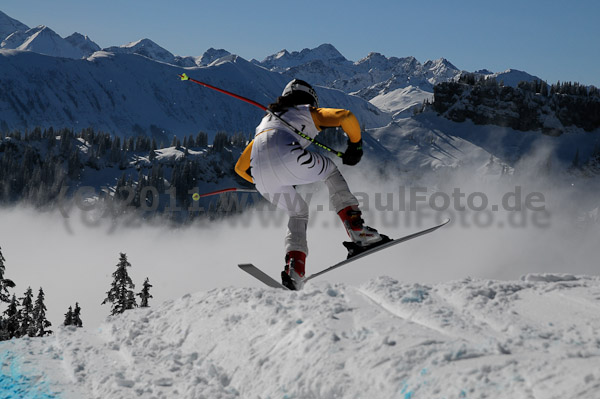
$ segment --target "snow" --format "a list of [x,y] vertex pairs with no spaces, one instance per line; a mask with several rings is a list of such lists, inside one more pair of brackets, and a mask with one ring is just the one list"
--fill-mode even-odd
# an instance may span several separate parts
[[89,57],[95,52],[101,50],[99,46],[90,39],[87,35],[83,35],[76,32],[69,36],[64,39],[82,52],[84,57]]
[[[576,190],[558,179],[552,189],[543,186],[553,227],[503,226],[514,213],[494,213],[493,225],[466,225],[475,212],[455,212],[454,225],[441,234],[408,243],[400,250],[373,255],[310,282],[301,293],[272,290],[234,268],[235,262],[254,261],[273,277],[281,270],[281,239],[285,229],[285,214],[257,209],[229,219],[187,230],[143,223],[132,219],[100,217],[70,207],[66,217],[17,207],[0,209],[2,248],[8,260],[8,276],[21,285],[44,286],[55,333],[51,337],[0,342],[0,397],[15,398],[321,398],[597,398],[600,385],[600,279],[597,275],[597,230],[574,229],[572,224],[578,202],[584,204],[589,219],[598,220],[597,187],[591,180],[578,181]],[[179,82],[175,75],[182,72],[266,104],[278,95],[291,74],[305,74],[309,81],[343,90],[316,87],[324,105],[350,108],[370,129],[364,136],[366,152],[362,170],[378,170],[391,160],[398,175],[383,181],[339,165],[352,188],[375,196],[374,207],[365,206],[365,220],[390,236],[404,235],[429,216],[414,212],[377,212],[377,196],[393,193],[397,202],[405,185],[425,185],[428,193],[457,187],[497,198],[518,186],[528,193],[539,187],[512,175],[515,169],[527,170],[552,150],[561,162],[569,162],[580,145],[583,158],[593,149],[595,137],[573,130],[557,138],[511,129],[452,122],[428,112],[409,117],[413,108],[431,96],[431,84],[455,77],[460,71],[444,58],[420,64],[414,57],[397,58],[374,53],[353,64],[329,44],[292,53],[284,50],[262,61],[249,62],[222,49],[210,49],[201,57],[177,57],[148,39],[100,51],[88,37],[75,33],[64,40],[44,26],[30,29],[0,12],[0,35],[8,25],[0,56],[5,81],[28,103],[27,126],[94,126],[98,129],[126,134],[137,123],[147,130],[152,124],[170,136],[206,131],[252,132],[260,112],[221,94]],[[128,252],[138,289],[147,275],[155,286],[153,308],[136,310],[104,320],[107,309],[99,304],[119,251]],[[345,234],[334,213],[314,212],[328,200],[324,189],[316,189],[310,220],[311,273],[342,258],[344,249],[336,244]],[[84,329],[59,327],[61,315],[76,300],[83,305]],[[123,173],[115,168],[89,174],[81,184],[96,186]],[[534,76],[510,69],[502,73],[480,72],[510,84]],[[157,150],[157,161],[166,165],[185,155],[181,147]],[[235,181],[206,176],[205,192],[234,185]],[[8,105],[2,117],[13,129],[23,117]],[[207,150],[191,150],[187,156],[202,158]],[[147,156],[137,155],[138,164],[148,163]],[[64,278],[77,283],[65,289]],[[358,92],[368,103],[346,92]],[[432,171],[433,181],[421,178]]]
[[144,56],[156,61],[174,64],[175,56],[171,53],[154,42],[148,39],[140,39],[140,40],[128,43],[118,47],[111,47],[104,49],[106,51],[121,54],[136,54]]
[[383,94],[380,94],[371,99],[369,102],[383,111],[392,113],[396,119],[401,116],[406,116],[407,111],[409,112],[416,106],[420,106],[426,100],[433,101],[433,93],[421,89],[410,85],[406,87],[393,90]]
[[541,79],[526,72],[514,69],[508,69],[502,72],[493,73],[489,71],[485,70],[480,71],[475,73],[480,73],[487,78],[494,78],[498,83],[502,82],[505,86],[517,87],[518,83],[522,81],[532,82],[536,80],[541,81]]
[[2,49],[14,49],[48,55],[55,57],[78,59],[82,58],[84,54],[83,50],[69,41],[62,38],[52,30],[44,25],[24,31],[17,31],[8,36],[2,43]]
[[343,64],[348,64],[350,63],[332,44],[323,44],[313,49],[306,48],[299,52],[295,51],[291,52],[291,53],[284,49],[273,55],[266,57],[260,64],[271,70],[281,71],[317,60],[328,62],[332,62]]
[[24,31],[30,29],[26,25],[10,17],[1,11],[0,12],[0,43],[9,35],[16,31]]
[[22,393],[32,386],[32,398],[173,398],[487,398],[595,398],[600,387],[600,374],[597,367],[600,350],[600,277],[531,274],[516,281],[466,279],[426,285],[379,277],[357,286],[316,281],[297,294],[269,288],[222,288],[185,295],[152,308],[135,310],[107,320],[99,329],[58,328],[54,337],[16,340],[0,343],[3,378],[0,383],[0,393],[7,393],[6,377],[17,381]]
[[[477,170],[486,165],[492,156],[502,165],[512,168],[521,161],[534,156],[535,152],[540,149],[554,155],[554,159],[568,167],[572,161],[574,155],[579,148],[585,160],[589,157],[597,139],[581,129],[571,127],[567,133],[557,137],[552,137],[532,131],[525,132],[503,127],[488,125],[476,125],[469,121],[461,123],[453,122],[430,111],[414,115],[409,110],[409,116],[399,110],[406,104],[415,103],[415,96],[427,94],[415,89],[409,91],[410,95],[403,95],[403,89],[396,98],[393,93],[377,97],[370,102],[389,100],[390,111],[396,110],[395,120],[388,125],[380,128],[368,129],[367,133],[386,149],[388,155],[394,157],[403,170],[438,169],[442,167],[454,168],[461,167],[468,170]],[[382,151],[377,151],[377,156],[381,157]],[[410,102],[403,103],[404,99]],[[378,102],[373,105],[379,106]]]
[[[5,111],[0,118],[11,130],[34,126],[59,128],[72,126],[76,131],[88,127],[122,136],[130,136],[141,127],[149,135],[157,129],[165,132],[163,137],[156,137],[157,141],[170,142],[174,134],[181,137],[203,131],[209,133],[209,140],[218,131],[251,133],[262,116],[262,110],[215,91],[181,81],[177,76],[185,71],[191,77],[223,88],[263,104],[268,104],[279,96],[288,79],[280,74],[268,71],[237,56],[226,56],[215,60],[212,66],[182,68],[135,54],[102,51],[80,60],[51,57],[26,51],[14,51],[1,49],[0,54],[0,68],[3,72],[3,81],[14,92],[20,93],[19,102],[13,101],[10,96],[0,96],[0,105]],[[323,105],[350,109],[368,127],[382,126],[390,122],[390,117],[365,100],[328,88],[316,87]],[[24,111],[20,104],[33,104]]]
[[209,48],[200,58],[198,62],[199,65],[208,65],[217,60],[220,58],[230,55],[231,54],[227,51],[223,49],[219,49]]

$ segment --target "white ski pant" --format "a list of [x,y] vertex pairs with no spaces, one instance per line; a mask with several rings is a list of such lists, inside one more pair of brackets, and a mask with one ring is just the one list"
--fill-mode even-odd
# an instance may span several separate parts
[[300,251],[308,254],[306,233],[309,215],[308,205],[295,189],[296,185],[307,184],[320,181],[324,181],[329,191],[330,202],[337,212],[349,206],[358,205],[358,200],[350,191],[346,182],[336,166],[329,158],[302,148],[298,142],[294,141],[295,137],[283,131],[274,129],[256,136],[253,146],[251,160],[251,172],[258,191],[269,201],[287,212],[289,217],[287,234],[285,240],[285,251]]

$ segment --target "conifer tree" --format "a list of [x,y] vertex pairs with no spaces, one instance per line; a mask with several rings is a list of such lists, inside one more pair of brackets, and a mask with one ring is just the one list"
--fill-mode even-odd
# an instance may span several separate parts
[[143,288],[141,292],[137,294],[140,298],[140,307],[149,307],[148,300],[149,298],[153,298],[153,297],[149,292],[149,291],[152,286],[149,282],[149,278],[146,278],[143,284]]
[[77,301],[76,303],[74,311],[73,309],[73,314],[72,325],[74,325],[77,327],[82,327],[83,325],[83,323],[81,319],[81,309]]
[[133,290],[135,286],[128,274],[127,267],[131,267],[131,265],[128,261],[125,253],[120,253],[119,263],[117,265],[117,270],[112,274],[114,278],[110,289],[107,293],[107,296],[101,304],[105,304],[109,302],[112,304],[111,315],[116,315],[122,313],[126,310],[132,309],[137,306]]
[[9,304],[7,309],[3,313],[5,317],[2,324],[2,331],[0,331],[0,340],[7,340],[12,338],[19,337],[18,333],[19,331],[19,311],[18,309],[19,303],[15,295],[13,293],[12,299]]
[[65,319],[63,324],[64,326],[68,326],[73,325],[73,310],[71,306],[70,305],[67,312],[65,315]]
[[41,337],[52,334],[53,331],[46,329],[52,325],[46,318],[46,311],[47,309],[44,303],[45,295],[42,288],[40,287],[37,298],[34,305],[33,312],[33,324],[32,335],[29,336]]
[[20,298],[21,304],[21,308],[19,311],[19,326],[18,335],[21,337],[28,335],[33,336],[34,329],[33,314],[33,295],[31,287],[28,287],[25,293],[23,298]]
[[4,279],[5,267],[5,260],[0,247],[0,302],[6,302],[6,303],[10,302],[8,288],[13,288],[15,285],[12,280]]

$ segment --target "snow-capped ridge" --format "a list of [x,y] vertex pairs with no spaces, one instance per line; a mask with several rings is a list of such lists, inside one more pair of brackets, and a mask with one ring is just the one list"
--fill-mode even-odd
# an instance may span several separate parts
[[424,68],[433,72],[442,71],[451,71],[454,75],[458,71],[460,70],[449,61],[443,57],[436,60],[428,60],[423,64],[423,68]]
[[8,36],[13,33],[17,31],[25,31],[29,29],[29,27],[17,20],[10,17],[6,14],[0,11],[0,43]]
[[229,54],[218,58],[211,62],[208,66],[217,66],[226,63],[237,63],[238,61],[245,62],[249,62],[237,55],[233,54]]
[[152,60],[182,67],[186,67],[207,66],[219,59],[231,55],[227,50],[210,48],[201,56],[197,57],[187,56],[181,56],[175,55],[170,52],[156,43],[149,39],[145,38],[122,45],[105,48],[103,51],[118,54],[134,54],[143,56]]
[[13,50],[18,48],[22,44],[26,41],[28,36],[26,32],[32,31],[28,28],[25,30],[21,30],[13,32],[4,38],[0,44],[0,48],[4,50]]
[[223,49],[216,49],[211,47],[207,50],[204,53],[199,59],[198,65],[208,65],[221,58],[232,54],[228,51]]
[[281,71],[317,60],[328,62],[344,63],[348,61],[333,45],[326,43],[312,49],[306,48],[300,51],[296,51],[290,52],[284,49],[276,53],[265,58],[260,64],[269,69],[274,70]]
[[378,52],[371,52],[365,57],[356,62],[349,61],[344,57],[330,44],[324,44],[314,49],[305,49],[299,52],[290,52],[283,50],[265,58],[262,62],[252,61],[270,70],[284,74],[289,78],[300,78],[315,84],[336,88],[350,94],[357,95],[367,100],[410,86],[417,87],[421,90],[431,92],[434,85],[442,81],[451,80],[461,72],[444,57],[434,61],[428,61],[422,65],[414,56],[402,57],[388,57]]
[[153,60],[168,63],[174,64],[175,56],[167,50],[157,44],[149,39],[146,38],[135,41],[119,46],[114,46],[103,49],[104,51],[123,54],[135,54],[143,56]]
[[474,73],[477,75],[484,76],[482,77],[496,79],[499,83],[502,82],[505,86],[517,87],[518,83],[523,81],[530,82],[538,80],[542,80],[538,77],[523,71],[515,69],[508,69],[502,72],[498,72],[494,73],[484,69]]
[[14,32],[3,41],[1,45],[3,49],[13,49],[32,52],[57,57],[77,59],[83,58],[86,54],[79,48],[75,46],[70,42],[62,38],[51,29],[43,24],[34,28],[29,29],[25,31],[18,31]]
[[76,32],[64,39],[76,48],[80,49],[82,52],[84,57],[88,57],[97,51],[101,50],[100,46],[99,46],[86,35],[83,35],[77,32]]
[[[83,125],[122,136],[132,135],[134,131],[149,135],[153,131],[164,132],[167,141],[174,135],[181,137],[199,129],[214,135],[217,131],[236,132],[253,132],[261,112],[254,107],[244,105],[231,97],[206,89],[175,80],[182,70],[173,64],[161,62],[136,54],[102,51],[97,51],[82,62],[64,62],[55,58],[29,52],[9,53],[3,50],[0,54],[0,68],[5,82],[11,82],[15,91],[21,94],[22,104],[28,104],[26,126],[23,120],[23,108],[16,102],[0,101],[4,109],[0,122],[5,129],[24,129],[28,126],[53,127],[57,129],[69,127],[79,130]],[[251,63],[238,56],[229,55],[208,66],[194,66],[185,72],[191,77],[214,84],[266,105],[276,99],[287,82],[287,78]],[[389,123],[389,117],[365,101],[331,89],[318,88],[323,104],[351,109],[368,128]],[[46,82],[43,87],[33,86],[38,79]],[[211,108],[213,112],[197,112]]]
[[451,62],[444,58],[440,58],[432,61],[430,60],[423,64],[423,68],[427,77],[428,82],[434,85],[441,82],[445,81],[449,81],[453,80],[456,76],[460,75],[461,71],[455,66]]
[[274,55],[273,58],[276,59],[280,59],[284,57],[289,56],[289,52],[285,49],[282,50]]

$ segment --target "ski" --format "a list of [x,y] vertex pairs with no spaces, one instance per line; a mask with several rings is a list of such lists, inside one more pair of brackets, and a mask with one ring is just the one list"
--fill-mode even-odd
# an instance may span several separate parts
[[280,288],[285,290],[289,290],[289,289],[252,264],[239,264],[238,267],[254,277],[265,284],[270,287],[276,288]]
[[447,219],[440,224],[427,229],[416,232],[406,236],[391,240],[385,243],[351,257],[335,264],[321,271],[304,278],[304,283],[314,278],[326,273],[371,254],[389,248],[393,246],[407,241],[432,232],[444,226],[451,221]]
[[[366,256],[401,243],[432,232],[444,226],[450,222],[450,219],[447,219],[443,222],[435,226],[411,234],[406,236],[391,240],[385,243],[351,257],[335,264],[323,270],[309,276],[304,279],[304,283],[314,278]],[[237,266],[268,286],[275,288],[280,288],[286,290],[290,290],[277,281],[252,264],[240,264]]]

